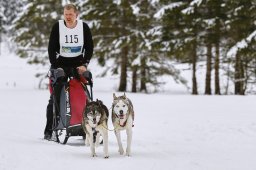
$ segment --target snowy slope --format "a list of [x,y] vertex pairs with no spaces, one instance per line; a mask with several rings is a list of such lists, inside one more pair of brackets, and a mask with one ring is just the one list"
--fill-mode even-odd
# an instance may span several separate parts
[[[36,67],[27,65],[24,61],[5,51],[1,56],[0,69],[1,80],[0,85],[0,126],[1,130],[0,151],[0,170],[54,170],[59,169],[63,170],[76,169],[107,169],[112,170],[119,169],[126,170],[130,169],[153,170],[256,170],[256,109],[255,104],[256,96],[191,96],[185,91],[181,94],[137,94],[127,93],[128,97],[133,101],[136,113],[131,157],[121,156],[117,153],[118,148],[114,133],[109,131],[109,159],[103,159],[103,147],[101,146],[96,150],[98,157],[94,158],[90,157],[90,150],[79,137],[70,138],[67,145],[63,145],[43,140],[43,133],[45,122],[45,113],[49,92],[45,90],[37,90],[37,80],[33,77]],[[112,100],[112,94],[115,90],[115,85],[109,83],[113,78],[95,78],[95,98],[99,98],[110,108]],[[123,142],[125,143],[125,133],[122,133]],[[13,82],[16,82],[16,87],[12,86]],[[110,129],[112,129],[111,123],[109,119]],[[175,89],[175,84],[170,85]]]

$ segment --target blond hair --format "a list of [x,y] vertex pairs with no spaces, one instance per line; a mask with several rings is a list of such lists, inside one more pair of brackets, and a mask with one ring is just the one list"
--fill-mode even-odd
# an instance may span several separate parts
[[78,11],[77,7],[73,4],[66,4],[64,7],[64,9],[68,10],[73,9],[75,13],[78,13]]

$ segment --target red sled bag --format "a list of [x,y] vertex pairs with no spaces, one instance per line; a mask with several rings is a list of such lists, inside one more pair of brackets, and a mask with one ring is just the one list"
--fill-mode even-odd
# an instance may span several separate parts
[[83,87],[80,81],[76,79],[71,79],[69,82],[69,92],[70,110],[71,116],[70,120],[70,124],[69,126],[79,125],[82,123],[83,115],[83,111],[86,105],[87,100],[86,99],[87,97]]

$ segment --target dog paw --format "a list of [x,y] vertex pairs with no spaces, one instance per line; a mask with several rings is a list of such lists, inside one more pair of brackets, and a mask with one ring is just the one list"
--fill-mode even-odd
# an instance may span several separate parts
[[119,149],[118,152],[121,154],[119,155],[123,155],[124,154],[124,150],[123,149]]
[[91,154],[92,157],[97,157],[97,155],[95,154]]
[[131,154],[127,152],[126,155],[126,156],[130,157],[131,155]]
[[126,156],[131,156],[131,149],[130,148],[126,148]]

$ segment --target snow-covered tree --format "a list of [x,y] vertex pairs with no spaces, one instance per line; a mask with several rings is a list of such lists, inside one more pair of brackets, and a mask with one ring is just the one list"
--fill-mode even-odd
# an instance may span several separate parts
[[[206,60],[205,55],[207,57],[206,89],[205,94],[211,94],[210,82],[211,78],[210,78],[212,67],[211,63],[214,63],[215,79],[215,94],[221,94],[219,69],[223,69],[227,64],[223,62],[227,62],[234,61],[235,75],[234,79],[236,88],[235,93],[244,94],[245,90],[244,80],[246,80],[245,75],[248,70],[248,64],[255,58],[255,50],[251,50],[255,45],[255,20],[256,16],[255,11],[255,2],[251,0],[237,1],[194,0],[188,1],[183,1],[161,0],[159,1],[162,6],[155,15],[157,17],[163,20],[163,25],[162,29],[163,35],[161,43],[164,49],[167,49],[172,56],[181,61],[188,61],[192,62],[192,70],[193,76],[192,85],[192,93],[196,95],[196,84],[196,66],[197,60]],[[245,56],[251,59],[244,59]],[[243,46],[241,42],[245,42]],[[229,54],[227,58],[227,53]]]
[[89,0],[81,4],[83,10],[82,17],[88,22],[92,29],[95,46],[95,50],[94,54],[98,57],[98,60],[101,65],[105,65],[107,60],[113,60],[114,64],[106,68],[107,70],[110,69],[114,73],[118,73],[120,70],[120,80],[119,91],[126,91],[127,81],[128,55],[129,49],[128,45],[128,41],[130,41],[131,31],[131,21],[133,21],[132,11],[129,5],[129,1],[114,1],[106,3],[103,1],[99,1]]
[[198,51],[200,44],[200,35],[202,31],[202,22],[200,16],[199,8],[202,2],[198,1],[175,1],[171,0],[169,1],[162,1],[162,7],[154,16],[158,18],[162,18],[163,22],[163,28],[162,26],[163,33],[162,40],[163,48],[169,50],[170,55],[181,61],[187,61],[192,64],[192,94],[198,94],[197,88],[197,84],[196,73],[197,67],[196,69],[198,58]]
[[[4,8],[1,3],[3,2],[0,2],[0,7],[1,5],[0,12],[0,36],[2,36],[3,32],[3,24],[5,17],[3,13],[4,9]],[[1,39],[0,37],[0,41],[1,43]]]
[[106,3],[103,1],[97,1],[89,0],[85,2],[81,2],[81,5],[84,12],[82,16],[91,26],[94,38],[95,46],[95,54],[98,58],[99,62],[103,65],[109,60],[113,61],[112,66],[105,68],[115,73],[120,73],[120,78],[119,91],[126,91],[128,79],[131,80],[132,91],[135,92],[138,90],[147,92],[147,83],[157,87],[161,82],[156,78],[160,75],[167,74],[173,74],[175,69],[165,62],[163,54],[159,55],[159,51],[157,49],[157,42],[155,41],[159,35],[157,34],[160,22],[158,22],[153,17],[156,11],[157,4],[152,2],[151,0],[143,1],[129,1],[125,0],[121,1],[114,1]]
[[227,54],[227,58],[234,63],[234,73],[232,78],[235,84],[235,94],[239,94],[244,95],[247,89],[248,83],[253,82],[255,85],[255,66],[256,54],[255,50],[256,42],[256,2],[253,0],[245,0],[241,1],[227,1],[227,14],[228,18],[227,23],[227,27],[229,38],[227,42],[228,50]]
[[19,13],[23,10],[23,7],[26,2],[26,0],[22,0],[18,1],[14,0],[1,0],[0,3],[1,8],[0,9],[0,14],[1,22],[0,26],[1,32],[4,36],[3,36],[5,40],[11,48],[15,45],[12,45],[13,42],[11,41],[14,34],[15,30],[12,26]]
[[28,0],[28,1],[22,12],[16,19],[14,23],[15,33],[14,38],[18,48],[17,52],[19,56],[24,57],[29,57],[31,63],[39,63],[44,64],[48,61],[47,57],[48,57],[47,51],[48,41],[50,33],[52,26],[55,22],[59,20],[62,15],[62,1],[51,0],[47,1],[39,0],[38,1]]
[[56,1],[52,0],[46,1],[39,0],[37,1],[29,0],[17,1],[16,5],[11,5],[11,9],[19,4],[26,5],[19,14],[14,17],[10,14],[6,18],[6,7],[10,0],[1,0],[1,5],[0,16],[2,16],[2,22],[12,21],[13,26],[7,27],[16,31],[10,31],[18,47],[17,53],[22,57],[29,57],[31,63],[40,63],[45,64],[48,60],[47,48],[49,36],[53,23],[57,21],[62,15],[62,7],[67,3],[73,2],[79,7],[80,13],[80,18],[85,20],[89,25],[92,30],[95,48],[94,55],[105,69],[103,75],[110,73],[120,75],[119,91],[126,91],[130,82],[133,92],[140,91],[151,91],[150,87],[158,87],[162,82],[157,78],[162,75],[171,75],[177,82],[186,83],[172,63],[176,62],[189,63],[192,67],[192,93],[197,95],[197,70],[199,67],[198,62],[206,62],[205,94],[212,94],[211,79],[212,73],[214,70],[214,86],[215,94],[221,94],[223,82],[219,81],[223,71],[227,73],[227,77],[234,81],[236,94],[244,94],[250,82],[255,82],[255,45],[256,29],[255,31],[256,9],[256,4],[253,0],[233,1],[226,0],[222,1],[210,0],[191,0],[187,1],[181,0],[115,0],[111,1],[101,0],[62,0]]

